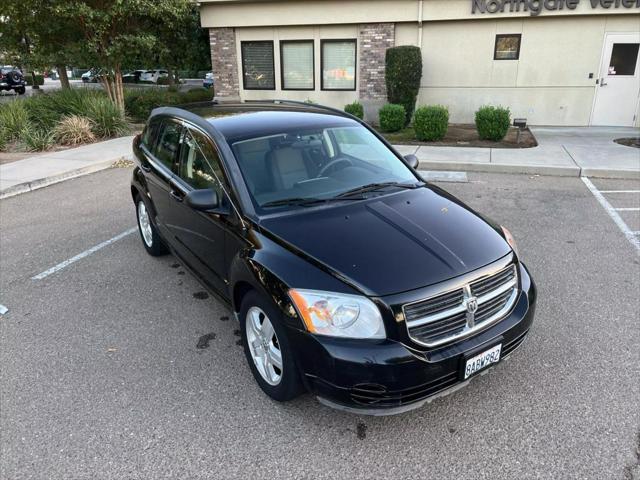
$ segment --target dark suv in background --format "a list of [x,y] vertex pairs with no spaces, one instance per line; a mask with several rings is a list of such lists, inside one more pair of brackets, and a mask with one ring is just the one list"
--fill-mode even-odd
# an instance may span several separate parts
[[22,73],[19,69],[9,66],[0,67],[0,90],[14,90],[18,94],[23,95],[26,91],[26,82]]
[[193,105],[187,109],[163,108],[154,110],[142,134],[134,139],[135,166],[131,186],[142,243],[151,256],[171,252],[212,292],[229,305],[239,320],[247,362],[261,390],[276,400],[287,401],[307,389],[327,405],[363,413],[386,414],[407,410],[463,385],[480,372],[502,360],[522,344],[532,324],[536,300],[536,288],[517,251],[510,231],[482,216],[440,188],[424,182],[416,170],[417,158],[401,156],[367,124],[340,111],[316,105],[277,102]]

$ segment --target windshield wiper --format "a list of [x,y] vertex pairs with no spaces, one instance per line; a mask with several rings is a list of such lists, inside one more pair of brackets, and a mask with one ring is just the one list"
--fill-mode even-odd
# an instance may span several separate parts
[[334,198],[341,198],[346,197],[357,194],[369,192],[392,186],[400,188],[413,189],[418,188],[424,185],[423,183],[417,184],[410,184],[395,182],[380,182],[378,183],[373,183],[354,188],[346,191],[338,195]]
[[302,197],[297,197],[293,198],[287,198],[268,202],[260,206],[263,207],[294,206],[302,206],[313,205],[326,202],[326,200],[315,198],[310,197],[306,198]]

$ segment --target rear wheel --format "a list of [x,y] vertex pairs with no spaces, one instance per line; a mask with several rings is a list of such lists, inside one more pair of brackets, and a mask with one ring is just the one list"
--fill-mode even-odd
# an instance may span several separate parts
[[268,300],[253,290],[244,296],[241,304],[240,319],[244,349],[247,360],[254,377],[261,388],[268,396],[278,401],[287,401],[296,397],[303,391],[285,328],[280,320],[281,316]]
[[23,87],[18,87],[20,88],[15,89],[16,93],[20,94],[18,95],[24,95],[26,93],[26,89],[23,85]]
[[138,196],[135,201],[137,214],[138,226],[143,245],[148,253],[153,256],[160,256],[168,253],[168,250],[164,243],[159,236],[151,218],[150,214],[144,201]]

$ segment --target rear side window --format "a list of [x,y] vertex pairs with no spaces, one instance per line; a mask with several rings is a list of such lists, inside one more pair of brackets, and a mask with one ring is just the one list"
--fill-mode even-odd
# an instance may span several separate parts
[[151,150],[155,136],[156,132],[157,134],[158,126],[157,122],[147,125],[142,133],[141,142],[144,146]]
[[188,130],[184,137],[182,148],[181,147],[179,176],[188,184],[195,189],[214,189],[219,193],[219,198],[223,198],[223,192],[221,184],[224,180],[221,164],[217,152],[205,135],[193,130]]
[[179,146],[180,137],[183,127],[174,122],[166,121],[161,124],[154,151],[154,154],[157,159],[168,168],[171,169],[175,162]]

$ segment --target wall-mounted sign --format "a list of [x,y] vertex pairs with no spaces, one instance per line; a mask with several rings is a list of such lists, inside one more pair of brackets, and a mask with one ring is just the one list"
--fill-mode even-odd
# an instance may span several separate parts
[[[546,10],[550,11],[561,10],[575,10],[579,5],[581,0],[472,0],[472,14],[479,13],[500,13],[529,12],[533,16],[537,16]],[[587,0],[593,9],[600,8],[608,9],[627,8],[640,8],[640,0]]]

